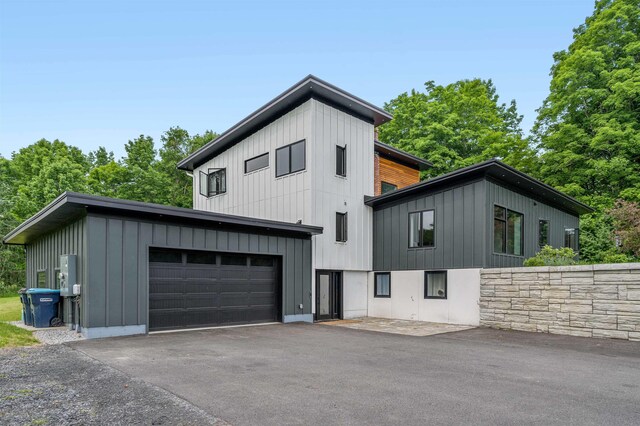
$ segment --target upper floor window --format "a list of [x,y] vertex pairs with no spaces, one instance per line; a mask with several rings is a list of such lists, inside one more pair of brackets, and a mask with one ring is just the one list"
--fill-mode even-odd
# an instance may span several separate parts
[[523,242],[524,218],[523,214],[512,211],[496,205],[494,208],[494,252],[498,253],[523,256]]
[[263,154],[252,158],[245,161],[245,173],[248,173],[265,168],[269,166],[269,153],[265,153]]
[[538,241],[539,249],[549,244],[549,233],[550,229],[548,220],[540,219],[538,227]]
[[347,173],[347,159],[346,146],[342,147],[343,146],[336,146],[336,174],[339,176],[346,177]]
[[346,242],[348,237],[347,232],[348,227],[347,224],[348,217],[347,213],[342,213],[336,212],[336,242]]
[[394,191],[397,189],[397,185],[382,181],[381,184],[381,194],[383,194]]
[[573,249],[577,253],[579,250],[579,228],[569,228],[565,229],[564,242],[564,246]]
[[226,169],[208,169],[208,173],[200,172],[199,176],[200,194],[204,196],[209,197],[216,195],[221,194],[226,192]]
[[435,219],[434,210],[426,210],[428,211],[415,212],[409,213],[409,248],[424,247],[434,247],[435,243]]
[[276,150],[276,177],[278,177],[304,170],[306,162],[305,139]]

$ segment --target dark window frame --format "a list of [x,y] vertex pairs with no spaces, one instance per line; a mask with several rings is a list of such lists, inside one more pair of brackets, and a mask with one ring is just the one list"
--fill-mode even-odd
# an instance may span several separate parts
[[[275,177],[278,178],[306,170],[306,139],[303,139],[276,149],[276,156]],[[292,170],[292,157],[291,153],[292,147],[302,143],[304,147],[304,156],[303,167],[300,169]],[[278,175],[278,153],[284,149],[288,150],[288,165],[287,172]]]
[[[575,253],[579,254],[580,248],[580,242],[579,238],[580,234],[580,229],[579,227],[575,227],[573,228],[564,228],[564,242],[563,246],[566,248],[567,247],[574,249]],[[567,245],[567,232],[569,231],[573,231],[575,235],[574,239],[575,241],[575,249],[572,245]]]
[[[428,299],[445,300],[448,298],[448,270],[433,270],[431,271],[424,271],[424,299]],[[444,275],[445,279],[444,284],[444,296],[428,296],[428,280],[429,274],[437,274]]]
[[[408,249],[434,249],[436,246],[436,216],[435,209],[425,209],[427,210],[414,211],[408,213]],[[412,246],[410,237],[411,233],[411,214],[419,214],[419,233],[422,237],[424,234],[423,214],[427,212],[433,212],[433,241],[431,245],[424,245],[423,237],[420,239],[418,246]]]
[[[540,218],[538,221],[538,245],[539,249],[541,249],[546,245],[550,245],[549,240],[550,242],[550,233],[551,227],[550,220]],[[543,244],[541,240],[542,235],[542,222],[546,223],[546,243]]]
[[[494,254],[519,257],[524,257],[525,239],[525,214],[519,212],[498,204],[494,204],[492,218],[493,227],[492,238],[492,249]],[[522,218],[520,229],[521,240],[520,247],[521,254],[508,253],[507,249],[508,245],[509,231],[508,227],[509,213],[513,213],[521,216]],[[495,242],[495,221],[501,221],[504,225],[503,251],[496,251]],[[504,210],[504,218],[496,218],[495,211],[496,206]]]
[[[227,179],[226,168],[211,168],[207,170],[207,173],[200,171],[199,176],[200,181],[199,190],[200,194],[208,198],[219,195],[225,194],[227,191]],[[211,176],[218,173],[222,173],[224,177],[222,183],[222,187],[220,190],[212,191],[211,188]]]
[[348,241],[348,212],[336,212],[336,242],[345,243]]
[[[374,298],[391,298],[391,273],[389,272],[375,272],[374,275]],[[386,295],[378,293],[378,276],[382,276],[380,275],[387,275],[389,279],[389,283],[388,294]]]
[[[269,152],[268,152],[261,154],[248,159],[244,161],[244,173],[247,174],[255,172],[269,168],[270,163],[269,162]],[[252,170],[248,170],[248,163],[253,160],[256,160],[261,158],[266,156],[267,160],[267,164],[258,168]]]
[[347,146],[336,145],[336,175],[342,177],[347,177]]
[[[385,194],[391,192],[392,192],[398,189],[398,186],[389,182],[381,181],[380,186],[380,188],[381,194]],[[389,187],[393,187],[393,188],[387,191],[384,190],[384,185],[388,185]]]

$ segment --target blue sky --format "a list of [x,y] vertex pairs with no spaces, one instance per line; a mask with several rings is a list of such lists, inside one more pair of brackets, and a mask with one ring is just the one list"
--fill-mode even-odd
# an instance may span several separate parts
[[464,78],[492,78],[504,103],[515,98],[527,132],[535,119],[535,111],[547,94],[553,52],[566,48],[572,40],[572,31],[593,11],[593,0],[423,1],[323,1],[319,2],[273,1],[27,1],[1,0],[0,5],[0,155],[5,156],[41,138],[61,139],[88,152],[102,145],[121,157],[126,141],[144,133],[159,141],[160,134],[172,126],[180,126],[195,134],[207,129],[222,132],[310,72],[379,106],[403,92],[422,87],[430,79],[442,85]]

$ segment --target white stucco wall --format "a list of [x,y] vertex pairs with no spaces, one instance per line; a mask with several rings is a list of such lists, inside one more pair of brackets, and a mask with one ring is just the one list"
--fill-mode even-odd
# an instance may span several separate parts
[[447,275],[447,299],[424,299],[424,271],[391,271],[391,298],[374,298],[374,273],[368,273],[368,316],[374,317],[413,320],[452,324],[479,325],[480,269],[450,269]]
[[367,312],[368,276],[368,272],[356,271],[343,271],[343,318],[347,319],[363,317],[367,316]]

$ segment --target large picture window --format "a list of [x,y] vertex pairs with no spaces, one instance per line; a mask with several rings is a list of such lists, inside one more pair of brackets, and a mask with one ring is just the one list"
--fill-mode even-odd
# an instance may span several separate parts
[[424,294],[424,299],[447,299],[447,271],[425,271]]
[[569,228],[565,229],[564,242],[564,246],[573,249],[577,254],[579,250],[579,228]]
[[305,141],[303,140],[281,148],[276,150],[276,177],[278,177],[304,170],[306,162],[306,154]]
[[209,169],[207,174],[201,171],[199,176],[200,192],[201,195],[209,197],[227,192],[226,191],[226,169]]
[[379,298],[390,298],[390,272],[380,272],[375,274],[375,280],[374,297]]
[[409,248],[430,247],[434,247],[435,243],[435,217],[434,210],[427,210],[425,211],[409,213]]
[[498,206],[494,206],[494,252],[519,256],[523,256],[523,244],[524,216],[520,213]]

